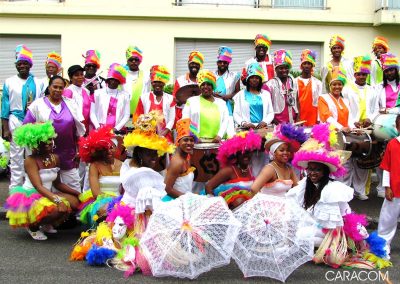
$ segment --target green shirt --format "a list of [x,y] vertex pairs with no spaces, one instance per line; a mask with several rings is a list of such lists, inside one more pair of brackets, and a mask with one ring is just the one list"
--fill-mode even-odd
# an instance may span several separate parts
[[200,138],[207,138],[211,139],[215,138],[218,134],[220,127],[220,114],[219,110],[218,105],[214,103],[207,100],[200,95],[200,132],[199,134]]

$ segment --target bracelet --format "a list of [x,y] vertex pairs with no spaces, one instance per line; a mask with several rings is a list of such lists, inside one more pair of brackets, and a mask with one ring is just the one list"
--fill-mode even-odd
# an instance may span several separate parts
[[55,196],[57,197],[54,197],[53,202],[58,205],[62,202],[62,200],[59,196]]

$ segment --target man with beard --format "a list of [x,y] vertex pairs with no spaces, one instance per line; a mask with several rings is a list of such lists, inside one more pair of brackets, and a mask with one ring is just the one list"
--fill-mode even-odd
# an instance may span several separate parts
[[46,90],[48,86],[50,78],[62,72],[62,68],[61,66],[62,62],[62,58],[59,54],[54,51],[49,53],[48,52],[47,58],[45,64],[46,76],[41,80],[43,85],[43,90]]
[[[375,88],[370,86],[366,83],[367,77],[371,69],[371,58],[369,55],[359,56],[354,58],[354,70],[355,82],[349,82],[343,89],[342,93],[343,97],[349,101],[349,120],[358,128],[362,128],[369,127],[372,123],[373,118],[379,113],[379,97]],[[356,198],[363,200],[367,200],[370,189],[370,175],[371,171],[367,169],[362,169],[358,166],[355,158],[351,158],[346,162],[347,174],[343,177],[343,181],[345,184],[354,188]]]
[[276,76],[267,82],[267,86],[270,90],[272,102],[275,114],[274,118],[273,123],[277,125],[281,123],[291,123],[295,122],[298,114],[297,103],[296,95],[293,89],[293,80],[291,76],[289,76],[289,71],[292,66],[292,56],[290,52],[283,49],[281,49],[274,52],[274,61]]
[[85,63],[84,67],[85,73],[85,78],[84,85],[89,91],[91,96],[92,95],[93,95],[95,90],[100,89],[104,87],[105,79],[99,76],[95,77],[97,72],[100,67],[100,53],[96,50],[88,50],[85,55],[82,56],[85,58]]
[[332,55],[332,59],[321,69],[321,78],[323,86],[323,93],[330,93],[329,86],[330,81],[331,82],[333,66],[334,67],[339,65],[339,69],[343,69],[346,73],[347,81],[354,81],[353,62],[350,60],[343,57],[342,55],[345,48],[345,39],[339,35],[335,35],[330,38],[329,46]]
[[315,51],[308,49],[304,49],[301,54],[301,63],[300,67],[301,71],[301,75],[294,79],[294,88],[297,92],[299,108],[299,121],[305,121],[303,125],[309,127],[315,125],[318,120],[318,99],[322,92],[322,82],[313,76],[312,76],[315,65],[316,55]]
[[229,65],[232,61],[232,49],[225,46],[221,46],[218,51],[217,64],[217,71],[215,71],[216,79],[217,77],[216,83],[215,96],[226,101],[227,106],[229,114],[228,131],[227,129],[228,136],[234,135],[233,109],[233,103],[232,98],[238,93],[240,89],[240,77],[237,73],[229,71]]
[[24,45],[18,45],[16,48],[16,62],[15,64],[18,74],[6,79],[3,88],[1,111],[2,124],[3,128],[3,137],[10,142],[10,166],[11,176],[9,188],[22,185],[24,181],[24,148],[16,145],[12,138],[12,134],[16,128],[22,125],[22,122],[26,114],[27,107],[37,98],[41,97],[43,92],[42,83],[29,72],[33,64],[32,57],[32,51]]
[[274,77],[274,68],[271,56],[268,53],[270,49],[272,43],[268,36],[264,34],[257,34],[254,41],[255,49],[255,53],[256,51],[255,57],[248,59],[245,64],[246,65],[246,69],[252,63],[257,62],[263,69],[265,78],[263,83],[267,82],[269,80]]
[[125,67],[127,70],[126,82],[123,87],[124,91],[128,93],[130,97],[130,112],[133,116],[136,111],[137,105],[142,94],[150,92],[150,85],[149,74],[146,73],[138,69],[143,59],[143,54],[141,50],[136,46],[129,46],[126,51],[127,64]]
[[201,52],[197,51],[192,51],[189,56],[188,61],[188,66],[189,72],[185,74],[178,77],[175,82],[173,91],[172,95],[175,97],[176,94],[179,89],[184,86],[189,85],[197,85],[197,75],[199,71],[203,66],[204,60],[204,56]]
[[386,54],[389,50],[388,40],[385,38],[380,36],[376,36],[373,42],[372,48],[376,58],[375,59],[372,63],[371,68],[371,73],[368,78],[367,81],[371,86],[379,85],[383,80],[383,72],[380,60],[380,58],[382,54]]

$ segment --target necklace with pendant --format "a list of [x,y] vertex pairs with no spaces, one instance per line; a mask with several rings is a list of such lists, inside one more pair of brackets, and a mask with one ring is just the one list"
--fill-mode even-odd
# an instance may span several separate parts
[[55,163],[55,158],[53,154],[49,154],[51,155],[49,156],[44,159],[42,159],[42,162],[45,167],[47,167],[51,165],[53,163]]

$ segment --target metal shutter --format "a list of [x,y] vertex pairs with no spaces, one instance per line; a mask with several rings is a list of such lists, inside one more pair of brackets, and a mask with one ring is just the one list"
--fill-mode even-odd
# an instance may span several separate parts
[[20,44],[24,44],[33,51],[33,66],[31,71],[36,77],[40,78],[45,76],[45,70],[44,65],[48,52],[55,51],[61,54],[61,36],[36,36],[14,35],[0,35],[0,84],[3,85],[6,78],[15,75],[17,72],[15,66],[15,47]]
[[[194,50],[197,50],[203,53],[205,58],[205,63],[203,68],[211,70],[216,70],[216,61],[218,48],[223,45],[231,47],[233,51],[233,59],[230,68],[231,71],[240,72],[247,60],[255,54],[253,42],[251,41],[235,41],[194,39],[175,39],[175,65],[174,72],[175,78],[187,72],[187,62],[189,53]],[[322,54],[322,43],[308,42],[291,42],[273,41],[271,55],[275,50],[282,49],[286,49],[291,51],[293,56],[293,69],[299,70],[301,51],[306,48],[314,50],[317,52],[316,68],[320,70]]]

